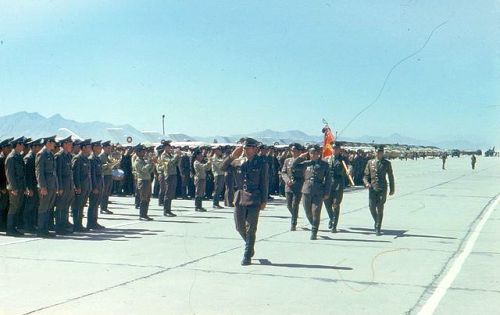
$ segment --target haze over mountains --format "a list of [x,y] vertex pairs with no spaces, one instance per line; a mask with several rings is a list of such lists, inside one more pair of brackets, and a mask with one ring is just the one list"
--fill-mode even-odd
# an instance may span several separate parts
[[[23,135],[33,138],[37,138],[52,135],[63,137],[70,135],[82,138],[88,138],[110,140],[116,143],[126,143],[127,137],[132,137],[133,143],[146,142],[154,143],[166,138],[177,142],[186,141],[199,141],[211,143],[215,140],[219,143],[233,143],[243,136],[251,136],[267,144],[272,144],[276,143],[285,144],[296,141],[306,143],[322,142],[323,136],[319,131],[317,135],[309,135],[299,130],[282,131],[266,130],[244,135],[236,135],[200,136],[181,134],[168,134],[164,137],[158,132],[139,131],[130,124],[122,125],[116,125],[105,122],[80,122],[64,118],[60,115],[45,117],[38,113],[18,112],[17,113],[0,117],[0,139]],[[355,138],[344,137],[339,140],[352,142],[367,143],[400,144],[434,146],[442,148],[454,148],[471,150],[480,149],[486,149],[492,145],[478,142],[472,143],[468,140],[458,139],[441,139],[437,141],[426,141],[403,136],[397,133],[385,137],[375,136],[366,136]]]

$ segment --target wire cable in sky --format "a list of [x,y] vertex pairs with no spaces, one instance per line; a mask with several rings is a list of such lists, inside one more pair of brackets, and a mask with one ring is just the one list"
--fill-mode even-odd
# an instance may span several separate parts
[[396,68],[406,61],[410,59],[422,51],[427,45],[435,32],[449,21],[447,20],[436,26],[430,33],[423,45],[416,51],[395,63],[387,74],[383,82],[382,86],[374,100],[354,116],[348,123],[338,134],[340,137],[346,129],[360,116],[377,102],[382,94],[391,75]]

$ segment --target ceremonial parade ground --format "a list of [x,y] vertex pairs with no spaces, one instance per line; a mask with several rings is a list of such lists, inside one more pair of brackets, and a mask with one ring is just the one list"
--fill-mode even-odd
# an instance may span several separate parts
[[123,198],[113,197],[110,209],[116,214],[100,216],[100,223],[108,228],[102,231],[48,239],[31,237],[15,238],[0,236],[0,314],[175,314],[419,314],[500,314],[500,159],[479,157],[476,170],[471,170],[470,157],[447,159],[447,170],[441,170],[441,159],[393,161],[397,193],[387,200],[382,237],[373,233],[373,221],[368,209],[368,192],[360,187],[345,193],[337,235],[327,230],[328,219],[324,210],[318,240],[310,241],[309,226],[301,208],[298,231],[290,232],[290,217],[283,198],[276,198],[261,214],[257,234],[256,253],[251,266],[241,267],[244,243],[234,228],[232,209],[213,210],[205,200],[206,213],[194,212],[194,201],[174,200],[172,209],[179,217],[166,218],[156,199],[152,199],[150,213],[155,222],[140,221],[131,197]]

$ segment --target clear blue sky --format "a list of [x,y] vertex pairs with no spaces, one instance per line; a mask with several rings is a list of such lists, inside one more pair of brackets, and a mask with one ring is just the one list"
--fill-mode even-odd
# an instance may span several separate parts
[[161,131],[161,113],[167,115],[167,132],[182,132],[194,135],[244,133],[268,128],[278,130],[300,129],[311,134],[319,134],[323,116],[338,130],[342,129],[354,115],[374,100],[392,66],[421,47],[436,26],[446,21],[435,33],[422,51],[396,68],[390,77],[380,99],[345,131],[344,136],[401,134],[422,139],[459,135],[500,143],[499,7],[494,1],[235,1],[0,1],[0,115],[24,110],[41,112],[44,116],[59,113],[68,118],[83,121],[101,120],[119,124],[130,123],[140,129]]

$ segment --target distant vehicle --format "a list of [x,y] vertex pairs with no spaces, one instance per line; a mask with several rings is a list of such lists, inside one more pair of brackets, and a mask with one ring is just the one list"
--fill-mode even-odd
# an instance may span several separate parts
[[490,149],[485,152],[485,157],[493,157],[498,155],[497,151],[496,153],[495,151],[495,147],[494,147]]
[[451,150],[451,157],[460,157],[461,153],[460,150],[454,149],[455,150]]

